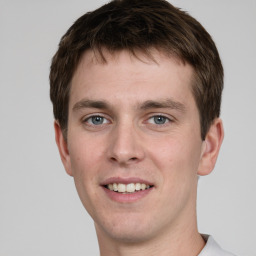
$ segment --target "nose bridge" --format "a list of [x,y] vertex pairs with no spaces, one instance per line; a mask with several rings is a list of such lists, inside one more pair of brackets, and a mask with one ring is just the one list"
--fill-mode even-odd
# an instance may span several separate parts
[[126,164],[139,161],[143,158],[144,154],[140,139],[139,132],[137,128],[133,123],[133,122],[128,119],[118,122],[112,132],[112,137],[111,142],[109,148],[109,155],[111,160],[114,161],[121,163]]

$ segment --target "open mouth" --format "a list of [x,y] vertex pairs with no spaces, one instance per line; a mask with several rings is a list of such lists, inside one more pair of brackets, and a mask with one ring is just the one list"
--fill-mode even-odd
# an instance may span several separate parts
[[154,186],[142,183],[131,183],[127,184],[119,183],[112,183],[110,184],[104,185],[104,187],[112,191],[119,193],[127,194],[131,193],[135,193],[140,191],[149,189],[153,187]]

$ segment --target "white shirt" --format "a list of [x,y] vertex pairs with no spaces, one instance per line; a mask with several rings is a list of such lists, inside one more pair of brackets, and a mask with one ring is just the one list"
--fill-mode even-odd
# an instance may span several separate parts
[[202,235],[206,242],[206,244],[205,246],[198,256],[236,256],[222,249],[215,241],[212,236],[204,235]]

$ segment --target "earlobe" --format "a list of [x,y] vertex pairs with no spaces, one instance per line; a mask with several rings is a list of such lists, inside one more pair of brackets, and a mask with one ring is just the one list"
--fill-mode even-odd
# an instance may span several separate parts
[[55,121],[54,123],[55,135],[56,144],[57,144],[61,159],[67,173],[71,176],[73,176],[71,168],[70,159],[67,143],[63,135],[63,131],[62,131],[60,126],[58,122],[59,121]]
[[204,142],[203,143],[201,158],[198,171],[197,174],[202,176],[210,174],[212,170],[213,170],[217,160],[218,155],[224,136],[224,131],[222,121],[220,118],[216,118],[213,122],[207,134]]

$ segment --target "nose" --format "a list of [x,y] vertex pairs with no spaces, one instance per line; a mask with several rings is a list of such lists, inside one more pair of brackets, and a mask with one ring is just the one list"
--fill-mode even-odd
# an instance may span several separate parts
[[135,127],[131,124],[123,123],[125,124],[120,124],[116,126],[111,135],[110,142],[108,149],[108,156],[110,160],[111,161],[119,164],[120,165],[128,165],[139,162],[144,158],[145,154],[143,148],[141,139],[138,132]]

